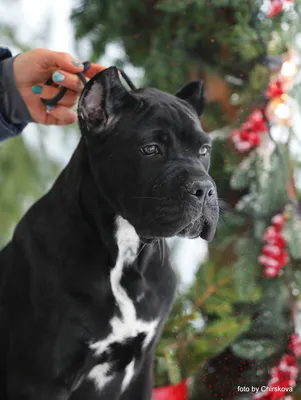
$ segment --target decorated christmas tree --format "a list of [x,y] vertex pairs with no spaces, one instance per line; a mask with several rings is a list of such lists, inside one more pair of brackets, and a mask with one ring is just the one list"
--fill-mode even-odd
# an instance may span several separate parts
[[298,66],[299,37],[301,5],[300,0],[211,0],[139,0],[115,1],[83,0],[81,6],[74,10],[73,17],[78,39],[90,40],[93,58],[98,60],[108,43],[117,42],[123,46],[126,55],[117,62],[120,68],[128,61],[138,67],[143,67],[145,72],[143,85],[150,85],[172,92],[189,80],[201,79],[205,82],[207,105],[202,121],[204,129],[214,138],[211,173],[217,184],[222,213],[217,234],[210,246],[208,259],[198,269],[194,284],[185,292],[178,295],[158,347],[155,364],[155,382],[154,399],[245,399],[249,398],[264,399],[298,398],[300,390],[300,364],[301,344],[298,333],[299,306],[301,279],[301,225],[300,172],[301,148],[298,142],[301,96]]

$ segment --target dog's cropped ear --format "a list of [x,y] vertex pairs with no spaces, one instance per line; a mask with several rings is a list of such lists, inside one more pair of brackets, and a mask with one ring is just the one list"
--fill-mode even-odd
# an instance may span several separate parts
[[118,71],[116,67],[111,67],[95,75],[86,85],[81,95],[78,106],[78,116],[80,128],[83,134],[89,134],[93,135],[102,132],[111,127],[114,122],[116,122],[121,111],[133,106],[135,105],[136,100],[125,88],[120,81]]
[[204,93],[204,85],[202,81],[193,81],[184,86],[177,91],[175,95],[176,96],[181,99],[187,101],[196,111],[199,117],[203,112],[205,104]]

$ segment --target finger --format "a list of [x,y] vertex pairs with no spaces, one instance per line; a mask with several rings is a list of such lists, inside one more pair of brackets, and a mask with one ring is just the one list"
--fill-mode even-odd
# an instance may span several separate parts
[[89,77],[87,78],[92,78],[95,74],[104,70],[108,68],[104,66],[98,64],[92,63],[90,67],[87,71],[84,72],[85,76]]
[[49,61],[53,64],[52,66],[66,71],[71,73],[75,73],[80,72],[82,71],[84,67],[82,63],[78,60],[74,59],[69,53],[55,52],[50,52],[49,56],[50,60]]
[[47,110],[47,115],[45,123],[47,125],[65,125],[74,123],[77,119],[77,116],[75,112],[69,108],[65,107],[61,105],[57,105],[52,109],[48,107]]
[[[42,99],[51,99],[58,95],[60,89],[53,86],[43,85],[34,85],[32,88],[32,92],[38,97]],[[76,103],[78,99],[78,95],[75,91],[67,90],[63,98],[57,103],[68,107],[71,107],[76,104]]]
[[81,92],[83,88],[83,84],[78,76],[74,74],[68,72],[64,70],[57,70],[59,71],[55,71],[52,75],[52,78],[55,83],[61,86],[63,86],[75,92],[79,93]]

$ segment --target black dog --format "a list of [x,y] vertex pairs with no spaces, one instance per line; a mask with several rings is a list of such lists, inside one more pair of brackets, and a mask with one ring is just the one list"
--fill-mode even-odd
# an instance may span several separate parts
[[199,117],[203,107],[202,86],[200,82],[189,83],[174,96],[153,89],[140,89],[129,92],[121,85],[116,68],[112,67],[97,75],[86,86],[81,97],[78,110],[80,127],[83,137],[70,162],[47,195],[33,206],[17,226],[13,239],[0,254],[0,400],[150,400],[152,387],[152,364],[155,346],[172,305],[176,282],[174,273],[170,267],[163,238],[178,235],[192,238],[199,236],[209,241],[215,233],[218,216],[217,196],[215,186],[208,173],[210,158],[210,138],[202,132]]

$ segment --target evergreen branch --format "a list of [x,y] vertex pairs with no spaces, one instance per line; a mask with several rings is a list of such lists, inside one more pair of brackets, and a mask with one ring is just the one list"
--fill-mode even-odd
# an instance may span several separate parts
[[268,52],[267,49],[267,46],[263,37],[260,30],[257,25],[257,16],[255,12],[253,7],[252,0],[247,0],[249,10],[251,19],[251,25],[252,27],[255,31],[258,37],[260,43],[262,44],[263,48],[263,60],[265,63]]
[[172,328],[176,323],[176,325],[180,325],[195,319],[195,314],[198,310],[203,304],[213,293],[218,291],[220,288],[228,283],[232,280],[232,276],[230,274],[229,276],[225,278],[219,282],[215,285],[209,285],[204,294],[199,298],[198,298],[194,304],[192,312],[186,315],[182,316],[178,319],[174,321],[172,321],[172,325],[167,325],[166,328],[168,329]]

